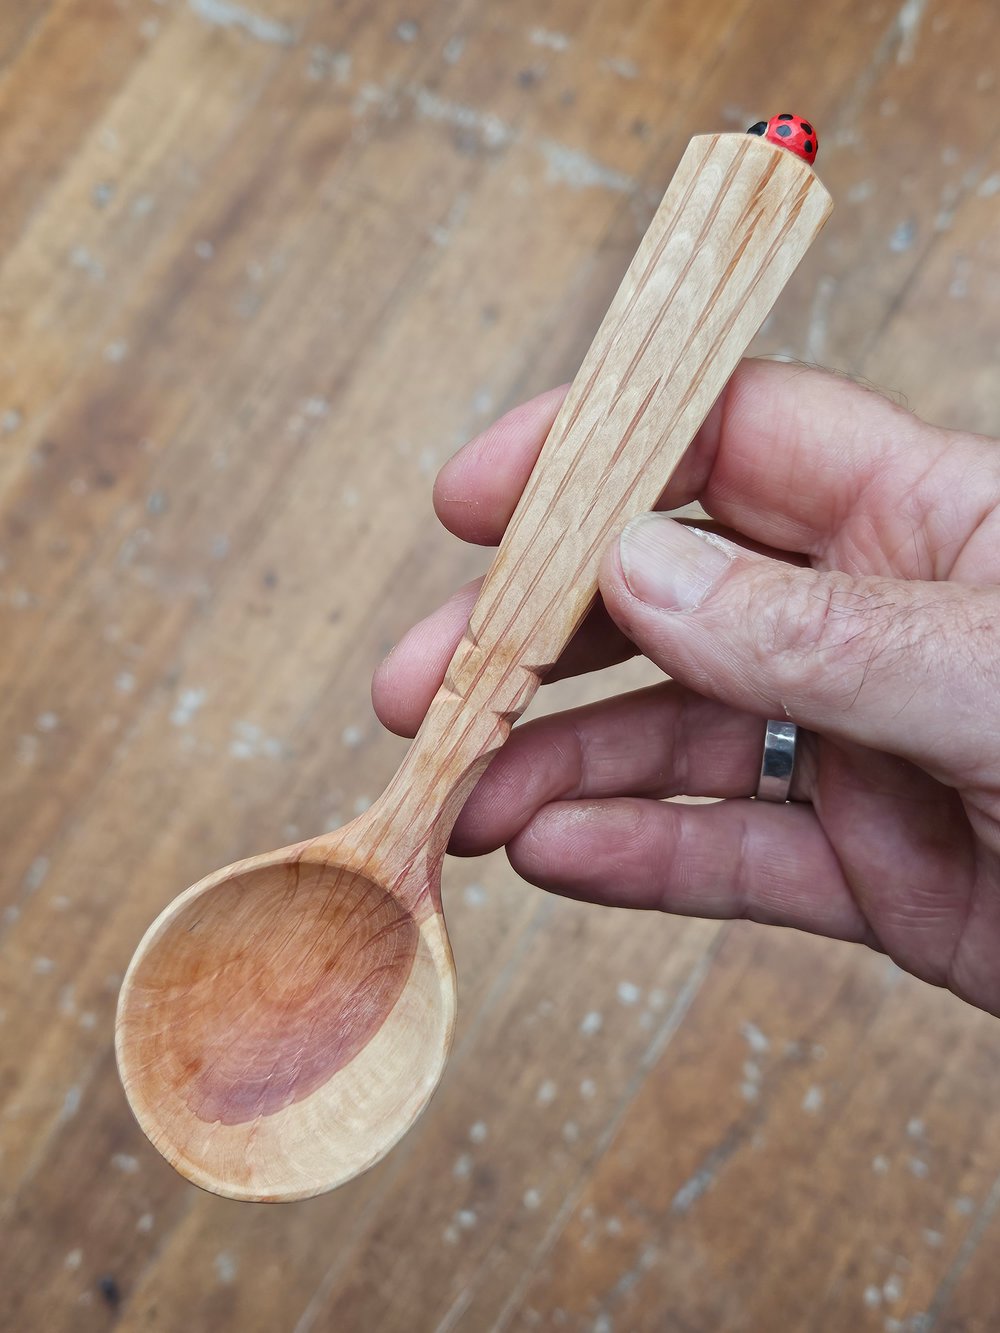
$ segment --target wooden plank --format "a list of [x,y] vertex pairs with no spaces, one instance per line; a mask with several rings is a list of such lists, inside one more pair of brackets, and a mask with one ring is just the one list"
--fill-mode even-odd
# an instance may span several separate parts
[[[784,108],[814,116],[823,134],[819,166],[839,211],[757,345],[877,378],[928,414],[998,434],[993,178],[999,110],[992,2],[814,6],[630,0],[626,5],[435,3],[244,5],[247,11],[296,28],[291,46],[201,18],[188,3],[101,5],[65,0],[10,40],[28,5],[5,7],[0,145],[5,184],[0,376],[0,699],[5,867],[0,914],[0,1158],[6,1327],[290,1329],[565,1327],[613,1329],[722,1326],[887,1329],[993,1329],[998,1089],[993,1026],[953,1000],[883,976],[881,959],[798,937],[646,919],[539,900],[498,858],[450,866],[445,895],[463,1002],[454,1062],[424,1124],[379,1170],[329,1200],[258,1212],[199,1196],[145,1151],[118,1092],[109,1051],[116,981],[149,915],[208,867],[335,823],[382,787],[403,751],[370,717],[366,679],[386,645],[486,560],[435,530],[428,494],[434,469],[462,439],[515,399],[573,374],[689,135],[735,128]],[[744,1138],[681,1218],[671,1200],[764,1103],[763,1143]],[[547,690],[546,709],[642,679],[633,671]],[[642,1062],[670,1004],[692,999],[651,1073]],[[739,1024],[753,1021],[772,1044],[755,1054]],[[961,258],[971,259],[964,297],[947,296]],[[785,1052],[785,1040],[826,1048],[823,1060]],[[580,1277],[579,1301],[558,1276],[559,1264]],[[759,1065],[757,1104],[740,1091]]]

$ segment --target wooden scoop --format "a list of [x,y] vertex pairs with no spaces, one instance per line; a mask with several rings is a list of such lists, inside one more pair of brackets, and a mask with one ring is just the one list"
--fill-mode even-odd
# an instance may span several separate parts
[[761,138],[728,133],[693,138],[548,436],[471,615],[469,626],[403,765],[379,800],[344,829],[219,870],[175,899],[145,934],[125,977],[118,1007],[116,1046],[123,1086],[140,1125],[160,1152],[192,1182],[220,1194],[247,1200],[293,1200],[329,1190],[376,1163],[416,1120],[442,1076],[457,1006],[454,966],[441,906],[439,874],[450,832],[467,795],[593,604],[601,555],[630,517],[654,506],[678,461],[831,208],[828,194],[807,163]]

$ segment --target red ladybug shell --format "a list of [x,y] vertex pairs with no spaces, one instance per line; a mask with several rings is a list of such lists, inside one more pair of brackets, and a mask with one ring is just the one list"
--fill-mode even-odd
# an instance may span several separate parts
[[782,113],[765,122],[759,122],[747,132],[761,135],[774,144],[788,149],[811,164],[815,161],[818,148],[818,137],[812,124],[801,117],[787,113]]

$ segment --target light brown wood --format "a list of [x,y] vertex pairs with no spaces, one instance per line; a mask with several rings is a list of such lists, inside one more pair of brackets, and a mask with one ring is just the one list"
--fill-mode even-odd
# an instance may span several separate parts
[[747,135],[723,134],[692,140],[548,436],[470,617],[469,626],[407,758],[382,797],[343,830],[223,869],[191,888],[162,913],[142,941],[124,979],[115,1032],[122,1081],[140,1124],[168,1161],[196,1184],[234,1198],[273,1201],[307,1198],[340,1185],[382,1158],[419,1115],[440,1079],[452,1040],[456,999],[455,973],[441,906],[441,866],[451,828],[470,790],[593,605],[602,552],[630,517],[652,507],[704,418],[829,213],[831,198],[809,166],[785,150]]
[[[443,894],[461,994],[453,1054],[429,1110],[382,1164],[329,1196],[277,1209],[243,1208],[192,1187],[146,1145],[116,1079],[111,1036],[120,978],[144,929],[174,892],[212,867],[344,822],[385,786],[406,748],[371,716],[370,672],[406,628],[487,567],[490,554],[441,533],[429,502],[435,469],[509,406],[574,375],[690,136],[709,127],[739,130],[774,110],[804,111],[823,133],[818,170],[838,205],[753,346],[865,378],[935,422],[1000,435],[1000,111],[995,0],[747,4],[742,0],[507,1],[314,4],[314,0],[242,0],[243,12],[287,26],[281,43],[203,17],[185,0],[20,0],[0,7],[1,324],[0,415],[13,410],[0,443],[0,1189],[0,1328],[58,1333],[328,1333],[601,1333],[799,1333],[994,1333],[1000,1186],[1000,1024],[858,949],[752,924],[664,920],[549,898],[518,879],[503,856],[445,860]],[[543,687],[528,713],[574,706],[653,679],[637,664]]]

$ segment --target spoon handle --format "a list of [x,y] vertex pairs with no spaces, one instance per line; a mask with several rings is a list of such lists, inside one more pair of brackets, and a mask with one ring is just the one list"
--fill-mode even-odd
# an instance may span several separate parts
[[725,134],[695,137],[691,142],[559,412],[482,587],[466,631],[408,756],[371,817],[399,848],[402,880],[423,893],[427,863],[442,856],[455,819],[474,784],[595,601],[599,565],[605,548],[633,515],[651,508],[780,292],[829,214],[832,200],[805,161],[753,135]]

